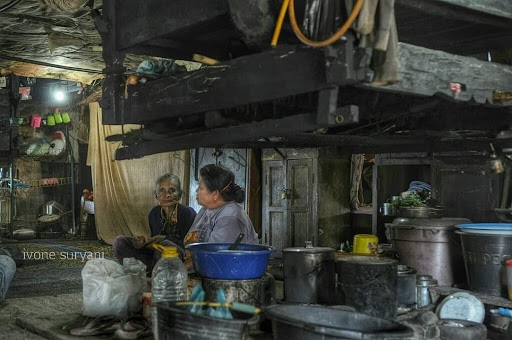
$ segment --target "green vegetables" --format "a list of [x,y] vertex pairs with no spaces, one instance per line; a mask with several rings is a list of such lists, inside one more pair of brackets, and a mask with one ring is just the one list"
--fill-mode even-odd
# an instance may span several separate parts
[[395,207],[404,206],[412,206],[410,207],[418,206],[422,206],[424,205],[423,200],[418,193],[414,192],[410,192],[406,197],[398,199],[399,200],[393,200],[390,204],[390,205]]

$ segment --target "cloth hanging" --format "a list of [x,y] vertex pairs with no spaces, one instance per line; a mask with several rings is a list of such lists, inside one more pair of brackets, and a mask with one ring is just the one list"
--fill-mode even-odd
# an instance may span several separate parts
[[[161,153],[137,159],[115,161],[115,151],[121,146],[121,142],[108,142],[104,139],[108,136],[122,133],[120,126],[102,124],[102,111],[97,101],[89,104],[90,112],[90,128],[88,156],[87,164],[91,166],[94,193],[95,209],[95,219],[98,238],[111,245],[116,236],[121,235],[131,236],[136,235],[143,235],[149,239],[150,233],[148,222],[148,214],[152,207],[157,204],[155,197],[155,180],[160,176],[166,173],[172,173],[180,178],[184,192],[183,197],[188,197],[187,190],[189,181],[185,176],[185,170],[188,166],[189,158],[188,151]],[[125,132],[135,129],[140,129],[140,125],[124,125]]]
[[365,0],[362,7],[354,29],[357,33],[359,38],[359,47],[366,48],[372,48],[372,54],[370,66],[374,73],[371,84],[379,86],[396,83],[400,80],[399,72],[398,51],[398,36],[395,18],[394,7],[395,0]]

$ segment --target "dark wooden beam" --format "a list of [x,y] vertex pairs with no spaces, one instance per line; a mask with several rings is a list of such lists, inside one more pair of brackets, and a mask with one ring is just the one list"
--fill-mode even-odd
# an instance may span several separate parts
[[123,79],[125,53],[116,49],[116,39],[117,33],[116,29],[117,15],[114,0],[103,2],[103,11],[96,10],[90,11],[96,27],[101,37],[103,46],[102,55],[106,66],[103,71],[105,74],[105,80],[102,87],[102,98],[99,103],[102,108],[103,124],[124,124],[123,113]]
[[399,40],[402,42],[461,55],[469,55],[484,54],[488,51],[499,50],[511,45],[512,37],[510,30],[512,23],[512,6],[510,1],[482,0],[395,0],[395,14]]
[[175,0],[171,1],[153,0],[105,0],[104,4],[111,1],[115,1],[116,5],[116,12],[119,19],[117,23],[118,32],[116,48],[119,50],[127,49],[137,44],[146,42],[152,39],[190,29],[215,19],[228,13],[228,5],[226,0],[210,0],[206,1],[196,0]]
[[490,142],[498,149],[508,147],[512,147],[512,138],[505,139],[489,138],[449,138],[409,136],[367,136],[345,135],[329,135],[310,133],[302,133],[271,141],[247,141],[243,143],[231,144],[224,145],[227,147],[250,148],[297,148],[320,147],[337,147],[340,152],[348,154],[359,153],[393,153],[416,152],[427,152],[488,151]]
[[216,147],[231,143],[241,143],[252,140],[255,141],[261,138],[278,135],[283,136],[291,135],[305,131],[312,131],[321,127],[316,123],[316,114],[303,114],[272,120],[266,120],[235,126],[217,128],[191,134],[179,136],[171,138],[145,142],[127,146],[116,151],[116,160],[139,158],[147,155],[170,151],[190,149],[197,147]]
[[[439,93],[454,97],[458,101],[464,102],[493,103],[493,90],[510,92],[512,88],[512,66],[479,60],[475,58],[455,55],[441,51],[433,50],[403,43],[399,43],[399,60],[401,81],[393,85],[381,86],[365,85],[365,87],[380,91],[391,91],[406,94],[432,96]],[[457,94],[449,89],[452,82],[464,85],[464,90]],[[368,77],[371,78],[371,70],[368,68]],[[508,102],[508,106],[512,105],[512,102]]]
[[143,123],[148,121],[189,115],[195,113],[228,108],[315,91],[327,86],[325,78],[325,62],[322,50],[305,48],[298,46],[279,46],[274,49],[261,53],[239,58],[214,66],[205,67],[198,70],[175,75],[168,77],[129,87],[128,91],[129,95],[126,101],[124,119],[125,123]]

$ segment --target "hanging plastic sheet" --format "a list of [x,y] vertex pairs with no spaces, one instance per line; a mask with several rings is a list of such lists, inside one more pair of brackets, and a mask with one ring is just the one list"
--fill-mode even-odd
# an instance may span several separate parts
[[[341,26],[346,18],[346,12],[340,3],[344,0],[307,0],[305,4],[303,26],[304,34],[313,40],[324,40],[332,36]],[[301,12],[297,8],[297,13]],[[300,3],[296,2],[297,6]]]

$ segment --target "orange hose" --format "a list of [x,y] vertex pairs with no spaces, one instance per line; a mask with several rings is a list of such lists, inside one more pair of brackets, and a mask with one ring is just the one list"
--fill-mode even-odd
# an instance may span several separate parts
[[279,38],[287,8],[290,0],[284,0],[282,4],[275,28],[272,38],[271,42],[271,46],[275,47],[277,44]]
[[315,41],[311,40],[304,35],[301,31],[297,23],[294,7],[294,0],[289,0],[288,10],[289,14],[289,18],[294,32],[299,40],[303,43],[309,46],[316,47],[324,47],[329,45],[335,42],[341,38],[347,31],[353,23],[356,18],[360,12],[363,4],[363,0],[358,0],[354,6],[347,20],[343,25],[334,35],[327,39],[322,41]]

